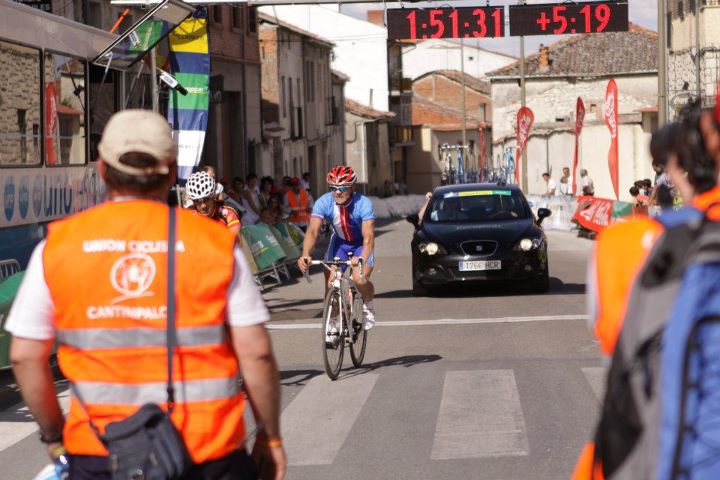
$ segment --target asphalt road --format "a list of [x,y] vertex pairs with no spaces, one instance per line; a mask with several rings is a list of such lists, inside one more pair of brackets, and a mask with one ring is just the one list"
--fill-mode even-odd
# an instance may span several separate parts
[[[411,297],[409,243],[413,226],[401,220],[379,226],[375,274],[377,325],[370,333],[364,368],[352,369],[347,355],[340,379],[332,383],[323,373],[320,329],[322,283],[319,271],[314,271],[312,284],[298,278],[263,291],[272,313],[271,333],[282,376],[283,434],[290,461],[289,480],[344,479],[568,479],[581,445],[589,435],[596,414],[604,366],[585,321],[584,283],[586,262],[592,243],[571,233],[549,232],[551,292],[543,295],[530,294],[518,286],[448,290],[429,298]],[[0,478],[29,479],[46,461],[32,421],[12,393],[11,378],[7,374],[0,395]],[[65,384],[59,383],[63,398],[67,395]]]

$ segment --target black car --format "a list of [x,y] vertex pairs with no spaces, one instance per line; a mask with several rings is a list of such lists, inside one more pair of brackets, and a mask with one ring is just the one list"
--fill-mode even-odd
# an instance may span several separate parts
[[515,185],[481,184],[464,184],[439,187],[433,193],[421,219],[416,214],[406,217],[416,228],[411,244],[413,291],[414,295],[426,295],[433,286],[455,283],[506,281],[522,281],[538,291],[545,292],[549,289],[549,275],[546,237],[541,225],[542,220],[551,215],[551,211],[541,207],[536,218],[521,190]]

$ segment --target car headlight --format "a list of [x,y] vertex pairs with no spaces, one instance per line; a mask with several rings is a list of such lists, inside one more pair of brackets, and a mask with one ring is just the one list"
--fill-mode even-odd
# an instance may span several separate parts
[[542,243],[542,238],[536,238],[532,239],[528,238],[523,238],[517,245],[515,249],[522,251],[528,251],[538,249]]
[[419,244],[418,248],[421,253],[425,253],[431,256],[436,254],[442,250],[438,244],[434,242],[428,242],[426,243],[424,242]]

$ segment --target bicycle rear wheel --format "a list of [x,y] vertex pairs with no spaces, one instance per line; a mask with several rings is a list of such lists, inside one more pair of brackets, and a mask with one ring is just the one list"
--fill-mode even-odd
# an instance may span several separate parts
[[[323,318],[321,331],[322,337],[322,347],[324,364],[326,373],[331,380],[336,380],[340,372],[342,365],[344,353],[344,341],[342,315],[340,304],[340,291],[334,288],[329,290],[325,298],[323,310]],[[331,335],[331,328],[334,324],[337,333]]]
[[353,341],[350,344],[350,354],[352,362],[355,367],[360,367],[364,359],[366,349],[367,337],[368,332],[364,329],[362,324],[363,318],[363,301],[357,289],[354,293],[353,312],[353,317],[351,324],[352,332],[350,332]]

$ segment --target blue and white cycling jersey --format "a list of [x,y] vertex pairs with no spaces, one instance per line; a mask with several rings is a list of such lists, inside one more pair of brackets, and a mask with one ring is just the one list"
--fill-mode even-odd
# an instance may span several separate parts
[[336,204],[333,194],[329,192],[323,195],[315,202],[312,213],[312,217],[322,218],[328,221],[332,226],[334,230],[334,237],[343,242],[358,246],[363,244],[362,231],[362,223],[365,221],[375,220],[375,214],[373,205],[369,198],[358,193],[354,193],[349,202],[345,205],[341,206]]

